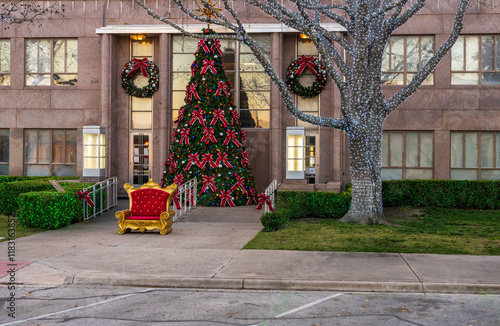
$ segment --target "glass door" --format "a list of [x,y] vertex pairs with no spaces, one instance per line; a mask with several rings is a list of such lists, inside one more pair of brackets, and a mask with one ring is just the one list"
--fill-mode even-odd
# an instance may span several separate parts
[[308,183],[312,184],[316,183],[316,176],[318,164],[317,156],[318,151],[317,150],[317,140],[319,140],[319,133],[315,132],[306,132],[305,160],[305,177]]
[[135,186],[140,186],[143,184],[148,182],[151,175],[151,170],[152,154],[150,142],[151,137],[151,133],[132,133],[130,141],[131,146],[130,151],[130,161],[129,165],[130,177],[130,183]]

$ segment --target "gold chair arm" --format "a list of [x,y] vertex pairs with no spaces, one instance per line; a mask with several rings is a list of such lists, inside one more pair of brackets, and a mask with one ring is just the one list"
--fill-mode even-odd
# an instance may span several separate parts
[[124,219],[128,217],[132,216],[131,210],[127,209],[126,210],[118,211],[115,213],[115,217],[119,219]]

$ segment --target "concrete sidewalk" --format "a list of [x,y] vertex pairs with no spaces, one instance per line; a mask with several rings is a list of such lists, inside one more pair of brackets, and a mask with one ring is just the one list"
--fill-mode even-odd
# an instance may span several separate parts
[[[125,286],[247,289],[362,291],[433,293],[481,293],[500,294],[500,256],[468,256],[372,253],[318,252],[251,250],[240,249],[262,229],[259,219],[261,212],[252,207],[216,208],[197,208],[173,225],[173,232],[161,237],[158,232],[118,234],[117,219],[113,216],[117,210],[128,208],[128,200],[120,200],[118,207],[88,222],[79,223],[63,229],[44,232],[16,240],[15,260],[32,263],[21,265],[15,276],[17,284],[52,286],[67,284],[121,285]],[[7,242],[1,242],[0,247],[1,257],[7,258]],[[10,275],[0,278],[0,283],[8,284]]]

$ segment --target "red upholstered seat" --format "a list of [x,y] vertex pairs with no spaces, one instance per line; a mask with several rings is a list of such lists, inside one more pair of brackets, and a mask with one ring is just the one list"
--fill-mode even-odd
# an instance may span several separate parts
[[[140,216],[142,220],[143,219],[159,219],[159,215],[167,210],[167,200],[169,196],[169,193],[161,190],[155,189],[150,189],[146,188],[144,189],[140,189],[133,191],[130,193],[132,205],[131,208],[132,217]],[[143,218],[145,217],[151,217],[149,218]],[[134,218],[127,218],[132,219]]]
[[124,219],[128,220],[160,220],[160,216],[131,216]]

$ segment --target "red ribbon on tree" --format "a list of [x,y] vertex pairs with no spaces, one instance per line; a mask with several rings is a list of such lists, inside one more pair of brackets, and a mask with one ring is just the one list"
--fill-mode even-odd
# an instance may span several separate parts
[[201,74],[205,74],[206,73],[209,68],[213,74],[216,74],[217,71],[214,66],[214,60],[210,60],[204,59],[203,62],[203,69],[201,70]]
[[213,127],[207,128],[209,127],[204,127],[203,132],[203,137],[201,140],[201,142],[205,142],[209,140],[215,143],[217,142],[216,138],[214,136],[214,129]]
[[246,194],[248,193],[246,189],[244,187],[244,183],[243,183],[245,179],[243,178],[245,177],[241,177],[235,174],[235,179],[236,177],[237,181],[232,187],[231,190],[234,191],[238,186],[242,191],[242,192]]
[[186,92],[186,100],[189,96],[189,100],[192,101],[192,98],[194,94],[194,97],[198,100],[200,100],[200,98],[197,92],[197,84],[191,84],[188,88]]
[[174,129],[172,133],[172,138],[176,138],[177,134],[177,129]]
[[192,118],[189,124],[192,125],[198,120],[201,125],[204,126],[205,124],[203,119],[203,115],[204,113],[203,109],[199,109],[198,111],[196,110],[194,110],[192,114]]
[[190,129],[188,128],[186,129],[182,129],[181,132],[181,138],[180,143],[182,146],[183,142],[187,145],[189,145],[189,137]]
[[268,205],[270,210],[270,211],[274,211],[270,197],[271,196],[266,195],[263,193],[259,193],[257,197],[258,197],[258,205],[256,209],[259,210],[263,208],[264,203]]
[[230,94],[228,90],[228,85],[223,81],[219,81],[217,86],[217,90],[215,94],[217,96],[218,96],[223,92],[227,95],[225,96],[229,96]]
[[186,107],[182,107],[179,111],[178,114],[178,118],[173,122],[176,124],[180,123],[183,119],[184,118],[184,114]]
[[228,155],[229,154],[225,153],[218,152],[218,157],[215,163],[217,166],[222,162],[228,168],[232,168],[233,166],[229,163],[228,159]]
[[207,45],[206,44],[207,40],[205,39],[200,39],[198,43],[198,47],[196,53],[201,49],[199,48],[203,48],[203,50],[207,53],[211,52],[210,51]]
[[176,154],[172,152],[170,155],[169,160],[170,164],[169,168],[170,172],[175,171],[177,167],[176,168],[175,158],[174,160],[175,155]]
[[239,126],[240,122],[240,118],[238,113],[237,110],[233,110],[231,111],[232,113],[232,124],[235,125],[233,124],[238,124]]
[[244,145],[246,138],[246,132],[245,130],[241,130],[240,135],[241,133],[241,138]]
[[313,73],[317,75],[318,74],[316,70],[313,68],[316,66],[313,62],[314,58],[315,57],[311,56],[308,58],[307,59],[305,55],[302,55],[298,62],[300,66],[299,67],[295,73],[296,75],[300,75],[307,66]]
[[242,155],[241,162],[241,163],[243,167],[247,164],[248,164],[250,168],[251,167],[249,159],[249,155],[247,151],[243,151],[245,152],[242,152],[241,157]]
[[231,140],[238,146],[243,146],[243,144],[237,140],[236,136],[236,132],[233,130],[226,130],[227,137],[226,138],[223,144],[224,145],[228,145]]
[[198,167],[200,163],[199,158],[199,154],[197,153],[193,154],[190,154],[189,157],[188,163],[185,169],[183,170],[188,171],[193,164],[194,162]]
[[201,193],[205,192],[207,188],[209,188],[214,192],[218,191],[216,190],[214,176],[203,176],[203,186],[201,190]]
[[179,186],[182,184],[183,178],[184,177],[182,173],[181,173],[177,175],[176,175],[173,180],[173,183],[177,184]]
[[223,110],[220,107],[219,109],[213,112],[214,116],[210,124],[211,125],[215,125],[218,119],[220,119],[226,128],[229,124],[225,118],[225,114]]
[[177,210],[181,210],[180,199],[179,193],[180,192],[176,191],[173,196],[173,201],[175,206]]
[[89,193],[86,189],[84,192],[80,191],[77,192],[79,196],[79,199],[80,201],[85,200],[90,207],[94,207],[94,204],[90,197],[91,196],[88,196]]
[[195,70],[196,72],[195,66],[196,68],[196,61],[194,61],[191,66],[191,74],[192,72],[191,78],[195,77],[194,76]]
[[149,78],[147,70],[147,65],[149,62],[147,58],[143,58],[142,60],[139,60],[135,58],[131,60],[131,61],[133,65],[131,70],[129,74],[129,76],[131,76],[137,71],[135,70],[141,69],[142,72],[145,77]]
[[232,200],[231,195],[231,191],[229,190],[227,191],[221,190],[221,196],[220,194],[221,202],[220,206],[225,208],[226,201],[231,207],[235,207],[236,206]]
[[203,159],[199,166],[202,169],[204,169],[207,162],[208,162],[213,169],[217,168],[217,164],[213,161],[213,155],[210,153],[204,153],[203,155]]
[[248,196],[249,198],[246,205],[251,205],[253,201],[254,202],[257,204],[257,201],[255,197],[255,189],[254,189],[250,187],[249,190]]
[[219,39],[215,39],[214,41],[213,39],[213,45],[211,46],[211,50],[214,54],[216,49],[218,51],[220,55],[224,55],[224,54],[221,49],[220,39],[219,41]]

